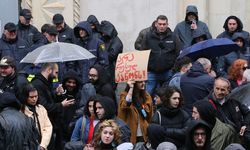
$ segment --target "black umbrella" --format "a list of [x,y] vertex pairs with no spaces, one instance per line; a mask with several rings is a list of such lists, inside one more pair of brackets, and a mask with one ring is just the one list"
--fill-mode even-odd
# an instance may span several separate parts
[[232,91],[228,96],[228,98],[234,99],[237,100],[242,103],[248,106],[249,108],[250,106],[250,83],[248,83],[243,85],[242,85],[233,90]]

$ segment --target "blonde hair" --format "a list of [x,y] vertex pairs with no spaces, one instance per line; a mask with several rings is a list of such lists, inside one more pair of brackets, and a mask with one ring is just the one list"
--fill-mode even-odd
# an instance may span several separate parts
[[113,120],[104,120],[99,126],[97,131],[95,135],[94,136],[94,146],[95,148],[99,148],[100,146],[101,140],[101,136],[103,129],[107,127],[111,127],[113,131],[114,135],[114,137],[113,141],[116,145],[116,146],[120,144],[121,142],[121,133],[119,129],[119,127],[115,121]]

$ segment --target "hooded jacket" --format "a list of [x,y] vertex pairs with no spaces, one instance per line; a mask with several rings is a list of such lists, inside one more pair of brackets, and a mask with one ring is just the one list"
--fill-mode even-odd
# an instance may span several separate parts
[[227,71],[228,69],[235,60],[239,59],[243,59],[248,61],[248,57],[246,55],[246,48],[247,42],[246,40],[243,32],[235,32],[232,37],[232,40],[235,41],[240,38],[241,39],[243,40],[243,47],[241,48],[237,51],[233,51],[226,55],[219,57],[218,61],[217,68],[216,68],[218,76],[222,76],[226,78],[227,78]]
[[113,24],[108,21],[102,21],[100,27],[100,32],[105,34],[107,36],[102,37],[103,41],[105,42],[105,46],[108,53],[108,57],[109,59],[110,65],[114,65],[114,63],[115,63],[119,53],[122,53],[123,49],[123,45],[122,42],[118,36],[118,33],[116,29]]
[[[88,77],[86,72],[88,72],[89,68],[95,64],[99,64],[105,67],[106,69],[109,65],[108,54],[105,47],[104,42],[99,39],[97,39],[93,37],[93,33],[90,25],[87,21],[83,21],[79,23],[78,23],[76,27],[74,29],[74,33],[76,37],[78,39],[76,43],[77,45],[81,46],[86,49],[94,55],[97,57],[89,60],[84,60],[80,61],[80,71],[82,76],[82,80],[84,84],[85,83],[88,81]],[[87,36],[83,38],[80,37],[79,32],[80,29],[84,29],[87,33]]]
[[193,120],[190,124],[188,130],[188,134],[186,136],[186,146],[185,150],[196,150],[196,147],[193,140],[194,132],[197,128],[201,127],[205,129],[206,135],[206,140],[203,150],[211,150],[210,146],[211,130],[210,128],[204,121],[200,120]]
[[[233,34],[236,32],[241,32],[244,38],[245,40],[246,38],[247,43],[249,43],[250,37],[250,36],[249,32],[243,30],[243,26],[242,22],[238,17],[234,16],[229,16],[225,21],[223,27],[225,30],[225,31],[221,33],[216,37],[219,38],[225,38],[232,39]],[[229,32],[228,26],[228,22],[230,19],[234,19],[236,21],[237,25],[237,29],[233,32]]]
[[182,92],[184,100],[184,109],[191,115],[192,110],[192,106],[196,101],[201,100],[207,96],[209,94],[213,87],[214,82],[214,78],[210,76],[207,72],[205,72],[203,67],[198,61],[194,62],[190,70],[186,73],[181,76],[180,85]]
[[233,143],[229,145],[223,150],[246,150],[243,146],[237,143]]
[[192,22],[188,21],[187,16],[191,13],[195,15],[196,17],[196,21],[197,27],[196,31],[198,29],[202,31],[206,34],[207,39],[211,39],[212,37],[206,24],[198,19],[198,12],[197,7],[193,5],[188,5],[186,9],[186,15],[185,20],[177,24],[174,30],[174,34],[179,38],[182,44],[181,49],[183,49],[187,47],[191,46],[192,38],[195,31],[190,28],[191,23]]
[[198,101],[192,106],[196,107],[200,116],[200,119],[204,120],[210,127],[212,129],[211,138],[211,147],[215,150],[224,150],[226,146],[230,144],[231,143],[235,142],[235,139],[236,133],[234,129],[231,125],[223,123],[215,116],[219,115],[217,114],[215,109],[211,104],[209,101],[205,100],[200,100],[202,101]]
[[98,129],[99,123],[103,121],[104,120],[113,119],[117,124],[118,125],[122,135],[121,139],[122,143],[126,142],[130,142],[130,138],[131,134],[130,129],[126,123],[122,120],[117,117],[116,116],[117,109],[113,100],[108,97],[104,96],[98,96],[97,100],[94,103],[94,111],[96,116],[97,116],[96,112],[97,108],[96,107],[96,103],[99,102],[103,108],[104,110],[104,114],[102,118],[98,120],[100,120],[100,121],[95,127],[95,132]]
[[95,88],[96,92],[96,94],[103,95],[101,96],[106,96],[110,97],[115,103],[117,108],[116,95],[114,89],[113,90],[111,83],[110,85],[109,77],[106,70],[101,66],[99,65],[95,65],[92,67],[90,68],[95,68],[97,70],[98,74],[98,78],[96,82],[94,83],[93,84]]
[[97,16],[91,15],[89,17],[88,15],[87,22],[91,23],[90,24],[90,25],[94,25],[95,27],[96,28],[92,29],[94,39],[95,38],[100,39],[101,37],[101,35],[99,31],[100,29],[100,24],[97,18],[95,17]]
[[196,40],[196,38],[201,37],[205,40],[207,40],[208,39],[206,34],[203,30],[197,29],[195,30],[194,31],[192,37],[193,38],[191,44],[192,45],[198,43],[194,40]]
[[0,40],[0,58],[2,58],[4,56],[10,56],[14,58],[16,62],[17,68],[17,70],[19,70],[23,69],[26,65],[27,64],[20,64],[20,61],[26,56],[29,51],[30,53],[30,46],[27,41],[26,41],[23,39],[17,37],[15,40],[9,41],[7,40],[5,35],[3,34],[1,39]]
[[20,103],[19,102],[13,94],[6,92],[2,93],[0,93],[0,128],[1,128],[0,133],[0,149],[3,150],[12,150],[16,149],[21,150],[32,150],[36,149],[39,145],[37,141],[38,134],[35,126],[31,120],[30,118],[29,118],[19,111],[20,107]]

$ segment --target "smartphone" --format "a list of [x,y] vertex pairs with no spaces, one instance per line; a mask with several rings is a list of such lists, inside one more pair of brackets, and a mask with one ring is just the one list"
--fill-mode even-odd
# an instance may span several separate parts
[[67,95],[67,100],[75,99],[73,98],[75,97],[71,95]]

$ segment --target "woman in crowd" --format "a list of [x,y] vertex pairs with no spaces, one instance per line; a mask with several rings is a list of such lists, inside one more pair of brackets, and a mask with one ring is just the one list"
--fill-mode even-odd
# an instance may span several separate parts
[[104,120],[100,125],[95,135],[94,136],[94,140],[93,144],[87,144],[84,148],[84,150],[115,150],[117,146],[121,143],[121,133],[117,124],[112,120]]
[[41,105],[37,103],[38,97],[38,93],[34,86],[31,84],[26,84],[21,91],[21,93],[19,96],[20,101],[23,103],[21,110],[24,114],[33,119],[36,125],[37,129],[39,133],[40,150],[46,150],[50,142],[51,137],[52,133],[52,125],[48,117],[46,109]]
[[130,141],[134,144],[138,142],[146,142],[147,140],[147,129],[148,125],[151,120],[153,112],[153,107],[152,100],[150,94],[146,92],[145,87],[145,82],[143,81],[128,81],[124,92],[121,93],[119,106],[118,113],[118,117],[124,121],[129,127],[131,131],[131,136]]
[[248,68],[248,64],[246,60],[240,59],[238,59],[233,62],[233,64],[229,67],[228,74],[228,78],[231,84],[231,89],[233,89],[237,87],[243,83],[244,82],[243,78],[243,74],[246,69]]
[[153,149],[157,149],[156,148],[160,143],[165,142],[165,141],[174,143],[177,147],[177,148],[181,148],[185,143],[185,136],[190,116],[181,108],[183,101],[181,93],[179,89],[175,87],[166,87],[164,92],[165,94],[160,97],[162,102],[162,106],[154,115],[152,119],[152,123],[149,125],[148,130],[149,142],[150,140]]

